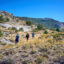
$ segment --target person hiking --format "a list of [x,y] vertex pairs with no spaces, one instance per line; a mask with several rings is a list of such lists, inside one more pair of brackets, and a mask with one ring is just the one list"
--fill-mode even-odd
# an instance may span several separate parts
[[15,43],[18,43],[19,41],[19,34],[16,35]]
[[61,63],[59,64],[64,64],[64,61]]
[[27,32],[26,37],[28,41],[29,38],[29,34]]
[[32,32],[32,38],[34,38],[34,32]]

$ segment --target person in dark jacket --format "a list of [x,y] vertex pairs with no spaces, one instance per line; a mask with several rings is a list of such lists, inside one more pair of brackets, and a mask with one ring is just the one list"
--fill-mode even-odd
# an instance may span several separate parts
[[32,38],[34,38],[34,32],[32,32]]
[[29,38],[29,34],[27,32],[26,37],[28,41]]
[[60,64],[64,64],[64,60],[63,62]]
[[19,34],[16,35],[15,43],[18,43],[19,41]]

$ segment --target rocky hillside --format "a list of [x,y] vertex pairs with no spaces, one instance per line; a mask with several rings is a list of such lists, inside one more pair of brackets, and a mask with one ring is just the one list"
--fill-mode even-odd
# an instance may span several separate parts
[[11,14],[7,12],[3,11],[0,11],[0,27],[2,27],[7,29],[11,29],[14,28],[17,32],[17,30],[21,30],[21,29],[25,31],[27,31],[31,30],[31,26],[27,26],[25,21],[21,20],[18,18],[17,18]]
[[3,11],[0,11],[0,23],[11,22],[9,23],[14,22],[22,22],[20,23],[25,24],[25,22],[19,19],[14,16],[13,15],[13,14]]
[[41,24],[45,27],[49,29],[62,28],[64,28],[64,23],[58,21],[50,18],[35,18],[23,17],[19,17],[13,16],[13,15],[9,13],[4,11],[0,11],[0,23],[5,22],[9,22],[7,21],[15,22],[13,21],[19,22],[19,21],[23,24],[27,23],[24,21],[32,21],[34,25],[35,24]]
[[9,21],[13,21],[14,19],[13,15],[4,11],[0,11],[0,22],[6,21],[5,22]]

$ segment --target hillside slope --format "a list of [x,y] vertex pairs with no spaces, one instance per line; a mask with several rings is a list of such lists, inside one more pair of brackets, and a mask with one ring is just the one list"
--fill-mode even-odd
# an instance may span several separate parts
[[6,23],[7,22],[11,23],[22,22],[20,23],[25,24],[25,22],[19,19],[14,16],[13,15],[13,14],[3,11],[0,11],[0,23]]
[[[19,32],[20,36],[20,42],[19,40],[18,44],[14,44],[13,46],[12,44],[6,45],[2,45],[1,43],[0,50],[0,64],[61,64],[62,60],[63,62],[64,56],[64,43],[63,40],[64,42],[63,36],[64,38],[64,33],[56,33],[42,34],[39,33],[34,36],[36,37],[32,38],[30,36],[30,38],[27,42],[26,38],[21,36],[23,34],[24,35],[27,33],[23,33]],[[13,40],[14,42],[14,37],[13,33],[11,37]],[[31,34],[30,32],[29,34]],[[57,35],[59,36],[56,36]]]
[[31,21],[35,24],[41,24],[45,27],[49,29],[62,28],[64,28],[64,23],[58,21],[50,18],[34,18],[24,17],[20,17],[12,16],[14,15],[4,11],[0,11],[0,23],[4,21],[5,22],[9,22],[7,21],[15,22],[13,21],[19,22],[19,21],[23,24],[25,24],[25,21]]

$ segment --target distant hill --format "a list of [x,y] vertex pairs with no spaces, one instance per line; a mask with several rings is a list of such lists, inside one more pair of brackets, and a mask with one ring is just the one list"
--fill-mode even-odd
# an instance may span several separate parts
[[50,29],[59,28],[63,28],[64,27],[64,23],[61,22],[50,18],[35,18],[23,17],[16,17],[22,20],[29,21],[31,21],[36,24],[41,24],[45,27]]
[[46,28],[50,29],[59,28],[64,28],[64,23],[61,22],[50,18],[35,18],[23,17],[19,17],[13,16],[13,14],[3,11],[0,11],[0,22],[1,22],[5,21],[3,22],[11,21],[9,22],[13,21],[11,22],[18,21],[22,21],[20,22],[25,21],[31,21],[35,24],[38,25],[36,24],[41,24]]

